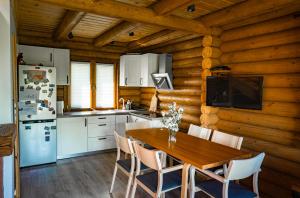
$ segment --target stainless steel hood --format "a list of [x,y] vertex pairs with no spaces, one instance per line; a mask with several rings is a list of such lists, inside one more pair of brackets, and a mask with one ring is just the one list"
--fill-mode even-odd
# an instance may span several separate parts
[[172,63],[172,55],[170,54],[159,54],[159,73],[155,73],[151,75],[156,89],[173,89],[172,82],[173,82]]

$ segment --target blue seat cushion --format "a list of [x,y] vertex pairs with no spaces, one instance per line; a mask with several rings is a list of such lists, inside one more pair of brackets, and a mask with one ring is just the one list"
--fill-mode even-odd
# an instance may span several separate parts
[[[181,182],[182,178],[181,175],[182,171],[180,170],[176,170],[178,171],[175,171],[163,174],[163,180],[162,191],[164,191],[181,186]],[[152,172],[141,175],[136,176],[137,179],[141,182],[153,192],[155,193],[157,191],[158,179],[158,173],[159,172],[156,171]]]
[[[216,198],[222,198],[223,183],[220,182],[216,180],[210,179],[212,180],[200,181],[202,182],[197,182],[196,185],[198,187],[209,194]],[[252,198],[257,196],[256,194],[245,187],[240,185],[233,182],[230,182],[228,190],[228,198]]]
[[[125,159],[123,160],[118,160],[117,163],[128,172],[130,172],[131,166],[131,159]],[[148,169],[148,167],[142,163],[141,164],[141,168],[139,169],[143,170]],[[136,167],[135,168],[136,170]]]
[[149,150],[154,150],[156,148],[151,146],[152,145],[145,144],[144,147],[145,148]]

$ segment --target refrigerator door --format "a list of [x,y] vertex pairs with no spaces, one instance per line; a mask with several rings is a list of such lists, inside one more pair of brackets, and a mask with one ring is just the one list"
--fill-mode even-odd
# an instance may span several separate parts
[[38,121],[26,121],[20,122],[19,128],[20,142],[20,166],[23,167],[42,164],[51,163],[56,162],[56,157],[57,153],[56,148],[56,120],[42,120]]
[[19,67],[19,116],[21,121],[31,120],[56,119],[56,71],[54,67],[31,66],[21,65]]

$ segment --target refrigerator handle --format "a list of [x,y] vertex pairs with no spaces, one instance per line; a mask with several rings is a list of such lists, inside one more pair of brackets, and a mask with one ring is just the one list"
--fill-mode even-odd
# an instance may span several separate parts
[[85,117],[85,127],[87,127],[87,119]]

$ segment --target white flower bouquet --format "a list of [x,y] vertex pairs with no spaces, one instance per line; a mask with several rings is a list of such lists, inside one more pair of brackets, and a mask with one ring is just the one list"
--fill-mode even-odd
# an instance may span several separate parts
[[182,116],[184,110],[180,107],[177,107],[176,103],[174,102],[168,106],[169,110],[168,112],[162,112],[162,117],[163,115],[162,122],[161,120],[163,126],[168,129],[169,129],[170,135],[169,140],[175,142],[176,140],[176,134],[179,130],[179,126]]

